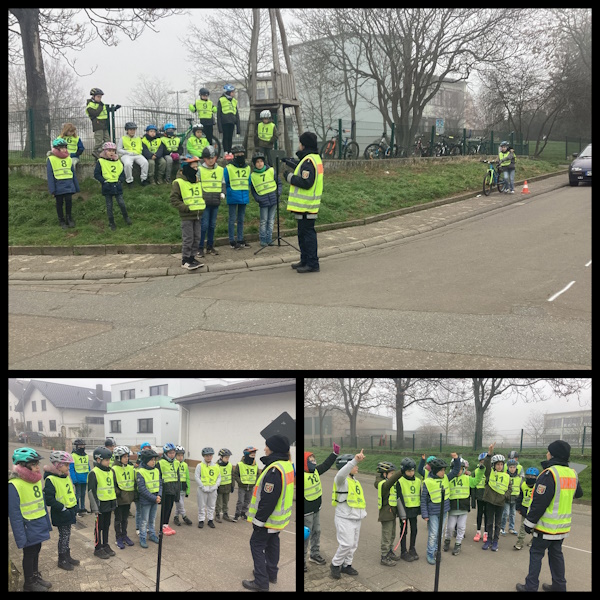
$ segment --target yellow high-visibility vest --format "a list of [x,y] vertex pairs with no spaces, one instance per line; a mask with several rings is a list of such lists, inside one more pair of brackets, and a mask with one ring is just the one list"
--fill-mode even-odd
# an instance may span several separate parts
[[215,167],[211,169],[202,167],[198,169],[203,192],[214,193],[220,193],[222,189],[222,184],[224,168],[216,164]]
[[19,506],[23,519],[30,520],[35,520],[47,515],[42,489],[42,481],[34,483],[30,483],[18,478],[14,478],[8,481],[16,488],[20,502]]
[[510,478],[508,474],[503,472],[498,472],[494,470],[490,474],[488,483],[491,489],[498,493],[505,494],[508,489]]
[[318,154],[309,154],[297,165],[293,175],[298,175],[301,171],[303,164],[309,159],[314,165],[316,177],[313,186],[309,189],[305,189],[292,185],[290,187],[288,199],[287,210],[302,213],[318,213],[323,189],[323,165],[321,158]]
[[444,498],[449,500],[449,481],[446,474],[442,479],[431,477],[430,475],[424,482],[428,490],[430,497],[431,503],[441,503],[442,487],[444,490]]
[[221,475],[221,480],[220,485],[224,485],[231,484],[232,480],[232,466],[229,462],[225,465],[220,465]]
[[135,482],[135,478],[134,469],[132,465],[127,464],[126,466],[114,464],[113,468],[115,475],[115,482],[119,489],[126,491],[133,491]]
[[74,469],[77,474],[86,473],[86,475],[89,471],[89,456],[86,454],[82,456],[76,453],[72,454],[74,461]]
[[255,484],[257,477],[258,469],[257,465],[248,465],[242,462],[238,463],[241,483],[246,485]]
[[223,95],[219,99],[220,105],[221,103],[222,114],[237,114],[237,99],[233,98],[230,100]]
[[362,487],[359,481],[349,476],[346,479],[348,486],[348,492],[336,492],[338,491],[334,480],[332,495],[332,507],[343,501],[336,498],[337,494],[347,494],[347,498],[346,501],[348,505],[353,508],[366,509],[366,502]]
[[195,111],[200,119],[210,119],[213,113],[216,113],[217,107],[212,104],[214,103],[210,100],[197,99],[194,104],[189,107],[192,112]]
[[577,473],[569,467],[557,465],[554,465],[545,470],[552,472],[555,483],[555,493],[551,502],[544,513],[535,526],[535,530],[544,533],[556,535],[563,538],[568,536],[571,526],[572,504],[573,499],[577,486]]
[[100,501],[108,501],[116,499],[116,494],[114,488],[114,482],[112,470],[105,471],[98,468],[99,467],[93,467],[92,472],[96,474],[97,486],[97,496]]
[[304,496],[305,500],[310,501],[316,500],[318,498],[322,495],[322,488],[319,474],[316,470],[311,473],[307,472],[304,473]]
[[201,481],[204,486],[211,486],[215,485],[220,471],[219,465],[213,465],[202,462],[200,472],[200,477]]
[[70,154],[78,152],[77,151],[77,150],[79,138],[78,136],[61,136],[66,142],[67,140],[67,147],[68,151]]
[[174,180],[178,183],[184,204],[188,205],[191,210],[204,210],[206,205],[202,195],[202,188],[200,182],[191,183],[181,178]]
[[262,122],[258,123],[257,134],[260,141],[270,142],[273,136],[275,125],[274,123],[265,123]]
[[140,137],[131,137],[125,134],[122,138],[124,150],[138,154],[142,154],[142,142]]
[[[178,461],[174,460],[170,462],[162,458],[158,461],[158,465],[160,469],[164,483],[172,482],[176,482],[178,479],[178,469],[179,465]],[[180,182],[182,180],[175,180]]]
[[400,485],[404,502],[406,508],[412,507],[416,507],[420,505],[421,481],[417,477],[413,480],[408,480],[403,476],[397,481]]
[[[389,506],[397,506],[397,493],[395,483],[390,489],[388,501]],[[378,484],[378,509],[381,509],[383,504],[382,491],[382,484],[387,480],[383,479]]]
[[[88,111],[90,108],[95,110],[98,108],[99,104],[90,100],[89,100],[86,107],[86,115],[91,118]],[[104,104],[102,110],[98,116],[97,117],[98,120],[105,120],[108,118],[107,113],[106,104]]]
[[157,468],[150,469],[140,468],[136,471],[143,477],[146,487],[150,493],[154,494],[158,494],[160,487],[160,483],[159,472]]
[[65,477],[61,477],[53,475],[50,475],[46,478],[51,480],[55,488],[55,499],[67,508],[71,508],[75,506],[77,502],[74,490],[74,486],[70,476]]
[[258,195],[264,195],[273,192],[277,190],[277,184],[274,177],[274,171],[273,166],[260,173],[253,171],[251,175],[251,180],[255,190]]
[[60,180],[73,179],[72,160],[70,156],[65,158],[59,158],[53,155],[47,157],[52,167],[53,172],[55,179]]
[[232,190],[249,190],[250,165],[243,168],[237,167],[229,163],[226,167],[229,177],[229,184]]
[[[120,175],[123,171],[123,165],[120,160],[109,160],[102,158],[98,158],[101,167],[102,175],[107,182],[114,183],[118,181]],[[113,460],[111,457],[111,461]]]

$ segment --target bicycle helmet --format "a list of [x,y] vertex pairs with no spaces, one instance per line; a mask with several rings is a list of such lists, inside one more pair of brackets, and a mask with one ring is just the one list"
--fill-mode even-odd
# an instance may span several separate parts
[[469,465],[469,462],[461,457],[460,462],[461,462],[461,466],[464,467],[465,470],[468,469]]
[[203,125],[200,123],[196,123],[198,124],[194,124],[192,128],[192,133],[194,134],[199,130],[203,130]]
[[435,458],[428,464],[430,464],[431,470],[432,473],[436,473],[442,469],[447,467],[448,466],[444,459],[439,458]]
[[500,147],[504,146],[508,147],[509,146],[509,142],[507,141],[503,141],[500,143]]
[[511,466],[515,466],[515,468],[518,464],[516,460],[514,459],[508,459],[507,463],[507,468]]
[[176,125],[172,123],[169,122],[164,124],[163,130],[166,132],[168,128],[169,129],[176,130]]
[[268,110],[263,110],[262,112],[261,110],[260,117],[261,119],[266,118],[271,118],[271,112]]
[[144,449],[146,447],[150,447],[152,446],[148,443],[150,442],[142,442],[142,444],[140,446],[140,451]]
[[131,454],[130,449],[126,446],[118,446],[114,449],[113,453],[114,457],[120,458],[124,455],[128,455]]
[[211,447],[206,447],[202,449],[202,456],[209,455],[213,455],[214,453],[214,449]]
[[403,472],[405,472],[409,470],[412,470],[416,468],[416,462],[412,459],[408,457],[403,459],[402,459],[400,467]]
[[537,478],[539,475],[539,469],[538,469],[535,467],[529,467],[525,472],[526,477],[528,475],[534,476]]
[[265,161],[265,156],[263,152],[259,151],[255,151],[252,157],[252,161],[254,165],[257,159],[263,159],[261,160]]
[[52,143],[52,147],[55,148],[62,146],[68,146],[68,144],[66,140],[61,137],[58,137],[54,139]]
[[202,151],[202,158],[212,158],[217,156],[216,152],[214,148],[214,147],[209,145],[209,146],[204,147]]
[[116,442],[115,438],[109,437],[108,436],[105,440],[104,446],[107,447],[112,447],[116,446]]
[[115,150],[116,152],[116,144],[112,142],[105,142],[102,147],[102,150]]
[[429,456],[426,460],[426,464],[428,464],[437,457],[434,456],[433,455]]
[[176,445],[175,451],[176,449],[176,454],[185,454],[185,449],[184,447],[180,445]]
[[517,451],[511,451],[508,456],[509,459],[517,459],[519,455]]
[[239,145],[236,145],[232,146],[231,151],[234,155],[237,153],[243,153],[245,156],[245,148],[241,145],[237,144]]
[[92,87],[90,91],[90,96],[103,95],[104,95],[104,92],[99,88]]
[[377,473],[383,474],[384,473],[390,472],[396,470],[396,466],[393,463],[385,461],[383,461],[378,463],[377,468]]
[[49,459],[52,463],[59,464],[67,464],[74,463],[74,460],[70,453],[58,450],[55,450],[50,453]]
[[31,448],[27,447],[22,447],[14,450],[12,458],[13,464],[17,465],[21,463],[26,464],[40,461],[43,457],[35,450]]
[[354,456],[353,454],[344,454],[340,456],[339,455],[335,462],[337,469],[341,469],[344,466],[355,457]]
[[478,460],[482,460],[486,458],[487,454],[487,452],[483,452],[479,454],[478,459]]
[[225,84],[223,89],[224,89],[225,92],[230,92],[235,91],[235,87],[233,85],[229,84]]
[[500,462],[504,463],[505,462],[505,458],[504,456],[500,454],[495,454],[497,455],[492,456],[491,461],[492,468],[494,467],[495,463]]
[[183,163],[190,164],[194,162],[199,162],[199,157],[189,154],[186,155],[180,159],[180,162]]
[[112,455],[112,453],[108,448],[104,447],[97,447],[94,451],[93,453],[94,461],[97,462],[101,461],[105,459],[110,459]]
[[225,448],[219,450],[219,456],[231,456],[232,454],[232,453],[229,449]]
[[85,446],[85,442],[80,438],[76,438],[72,443],[72,444],[74,447],[79,446]]
[[150,124],[146,126],[145,131],[148,132],[148,131],[153,129],[157,132],[158,132],[158,128],[157,126],[153,124]]
[[158,453],[154,451],[151,447],[146,447],[141,451],[140,456],[140,462],[144,463],[148,463],[152,458],[156,458],[160,455]]
[[165,454],[170,451],[176,449],[175,445],[171,443],[166,443],[163,447],[163,451]]
[[210,93],[210,92],[207,88],[203,87],[201,89],[200,87],[199,94],[200,96],[205,95],[209,95]]
[[258,451],[256,450],[258,449],[252,446],[248,446],[243,450],[243,454],[247,457],[250,453]]

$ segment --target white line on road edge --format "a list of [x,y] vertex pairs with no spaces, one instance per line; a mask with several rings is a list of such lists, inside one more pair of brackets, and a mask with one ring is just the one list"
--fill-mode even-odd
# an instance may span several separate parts
[[564,548],[574,549],[576,550],[585,552],[590,553],[592,552],[590,551],[589,551],[572,547],[564,545],[561,546]]
[[572,281],[564,288],[558,292],[550,298],[547,300],[550,302],[554,300],[556,298],[561,294],[570,288],[575,282],[576,281]]

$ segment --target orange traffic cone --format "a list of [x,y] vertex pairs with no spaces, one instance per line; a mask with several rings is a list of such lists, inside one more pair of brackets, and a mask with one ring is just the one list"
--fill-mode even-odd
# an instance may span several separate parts
[[529,188],[528,187],[527,181],[525,179],[524,185],[522,191],[523,194],[529,194],[530,192]]

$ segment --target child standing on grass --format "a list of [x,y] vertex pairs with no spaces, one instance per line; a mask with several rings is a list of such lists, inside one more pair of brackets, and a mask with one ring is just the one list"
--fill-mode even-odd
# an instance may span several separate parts
[[[59,223],[64,230],[68,227],[75,227],[75,223],[71,215],[72,205],[72,195],[80,191],[78,182],[72,160],[69,154],[67,141],[60,137],[53,140],[51,153],[47,160],[47,177],[49,192],[55,197],[56,203],[56,207]],[[66,221],[63,212],[63,201],[65,205]]]

